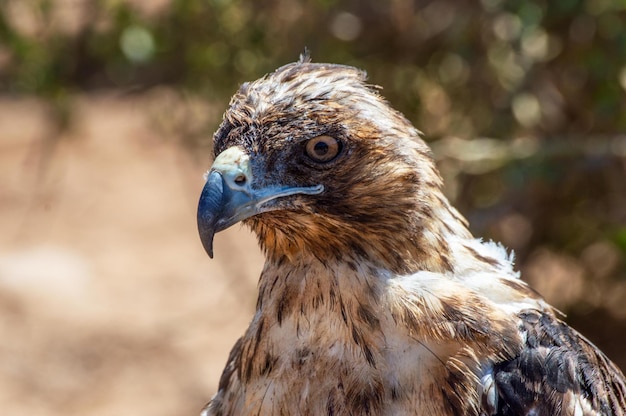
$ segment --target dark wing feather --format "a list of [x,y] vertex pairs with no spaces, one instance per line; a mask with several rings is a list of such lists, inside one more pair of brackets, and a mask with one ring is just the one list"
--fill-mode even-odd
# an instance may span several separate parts
[[520,329],[525,338],[525,347],[517,357],[494,365],[490,379],[494,381],[497,394],[493,404],[493,396],[487,413],[500,416],[511,415],[622,415],[626,414],[626,389],[624,375],[600,350],[570,327],[550,314],[529,310],[518,314],[521,320]]

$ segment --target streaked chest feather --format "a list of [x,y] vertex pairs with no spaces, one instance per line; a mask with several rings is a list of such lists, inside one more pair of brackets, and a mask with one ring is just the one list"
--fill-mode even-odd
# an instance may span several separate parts
[[[295,275],[273,267],[266,268],[260,281],[258,310],[247,332],[235,348],[220,384],[220,390],[212,402],[206,414],[451,414],[451,409],[467,398],[466,414],[478,414],[470,403],[478,403],[478,382],[481,366],[477,356],[488,357],[493,353],[485,340],[494,329],[514,340],[514,336],[501,327],[507,325],[490,306],[477,299],[459,299],[460,289],[447,279],[433,288],[433,276],[429,276],[423,290],[396,277],[385,276],[374,268],[347,262],[342,265],[310,267]],[[461,307],[469,300],[476,310],[463,311]],[[441,296],[431,294],[432,290],[443,290]],[[479,318],[466,317],[477,313]]]

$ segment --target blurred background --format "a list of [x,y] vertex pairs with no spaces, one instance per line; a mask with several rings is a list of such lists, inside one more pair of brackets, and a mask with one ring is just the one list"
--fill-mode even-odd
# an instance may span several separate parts
[[206,257],[196,233],[195,212],[204,170],[211,164],[211,138],[232,93],[242,84],[293,60],[308,46],[314,60],[354,65],[368,71],[371,82],[384,87],[383,94],[421,130],[437,155],[449,197],[470,220],[475,235],[500,241],[517,253],[517,265],[526,280],[568,316],[567,321],[603,349],[622,369],[626,368],[626,3],[622,0],[506,1],[312,0],[4,0],[0,1],[0,391],[5,415],[195,415],[214,392],[229,350],[252,316],[262,258],[251,234],[237,226],[217,236],[214,261]]

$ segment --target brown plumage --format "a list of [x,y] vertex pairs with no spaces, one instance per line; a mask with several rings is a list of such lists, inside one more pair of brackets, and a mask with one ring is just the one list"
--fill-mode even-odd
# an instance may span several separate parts
[[213,234],[241,220],[255,231],[268,260],[260,276],[257,308],[249,328],[233,347],[216,393],[202,414],[207,415],[257,414],[318,415],[621,415],[626,412],[625,377],[596,347],[557,318],[554,310],[513,272],[512,259],[501,246],[473,238],[463,217],[452,207],[442,193],[442,182],[428,148],[414,127],[365,82],[365,74],[352,67],[313,63],[301,59],[241,88],[234,96],[214,137],[216,160],[207,177],[198,210],[199,229],[206,249],[212,257]]

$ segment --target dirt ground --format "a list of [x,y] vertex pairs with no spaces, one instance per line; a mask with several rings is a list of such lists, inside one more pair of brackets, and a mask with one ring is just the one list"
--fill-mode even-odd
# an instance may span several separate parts
[[0,338],[0,401],[5,415],[186,415],[196,415],[215,390],[230,347],[246,326],[253,310],[256,280],[263,261],[254,239],[246,230],[236,226],[215,238],[215,260],[209,260],[198,238],[195,220],[197,199],[203,184],[202,174],[209,166],[210,154],[193,154],[154,128],[155,118],[146,97],[121,97],[111,92],[73,98],[74,115],[70,127],[58,136],[49,108],[37,99],[0,99]]

